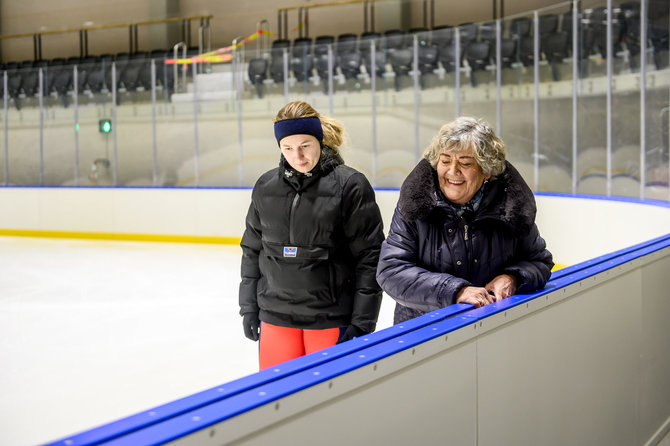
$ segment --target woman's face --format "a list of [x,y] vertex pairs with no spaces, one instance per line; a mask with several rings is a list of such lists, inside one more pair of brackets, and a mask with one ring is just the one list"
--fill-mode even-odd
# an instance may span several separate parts
[[489,176],[485,176],[481,168],[474,158],[472,147],[460,152],[449,152],[440,154],[437,165],[437,171],[440,187],[446,198],[451,202],[457,204],[462,204],[466,203],[473,198],[476,193],[481,187],[484,181]]
[[321,152],[320,144],[315,136],[303,134],[285,136],[280,142],[280,149],[285,158],[292,168],[301,173],[308,173],[315,167],[319,160]]

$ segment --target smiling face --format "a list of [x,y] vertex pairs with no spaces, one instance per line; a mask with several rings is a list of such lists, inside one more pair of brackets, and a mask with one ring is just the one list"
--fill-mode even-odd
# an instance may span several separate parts
[[451,202],[457,204],[462,204],[466,203],[473,198],[476,193],[481,187],[484,181],[488,176],[484,175],[482,169],[476,161],[474,157],[472,147],[459,152],[444,152],[440,154],[436,168],[440,187],[446,198]]
[[297,171],[301,173],[308,173],[314,168],[320,159],[321,149],[320,144],[315,136],[303,134],[285,136],[280,142],[280,148],[282,153],[289,164]]

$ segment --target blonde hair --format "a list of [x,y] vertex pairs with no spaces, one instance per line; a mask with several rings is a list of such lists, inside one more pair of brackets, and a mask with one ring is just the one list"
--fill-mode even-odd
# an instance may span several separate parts
[[433,139],[423,155],[435,169],[441,153],[448,153],[460,152],[471,147],[476,161],[482,169],[484,174],[494,177],[505,171],[505,146],[503,141],[499,138],[485,121],[469,117],[461,117],[443,126]]
[[273,123],[284,120],[308,117],[316,117],[320,120],[323,132],[323,144],[329,147],[339,154],[339,147],[344,143],[344,127],[339,121],[319,114],[311,105],[303,101],[294,101],[287,104],[283,107],[279,111],[273,120]]

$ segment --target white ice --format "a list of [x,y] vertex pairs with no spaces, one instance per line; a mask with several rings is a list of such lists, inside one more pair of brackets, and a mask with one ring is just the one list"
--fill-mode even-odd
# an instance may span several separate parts
[[[236,379],[257,371],[257,344],[244,338],[237,302],[241,250],[239,246],[0,237],[0,444],[20,446],[53,441]],[[384,296],[378,330],[392,325],[393,300]]]

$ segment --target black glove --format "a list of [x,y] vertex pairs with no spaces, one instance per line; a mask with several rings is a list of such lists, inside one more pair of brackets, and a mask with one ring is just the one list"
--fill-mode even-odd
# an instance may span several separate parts
[[349,325],[346,329],[344,333],[340,337],[337,343],[341,343],[352,339],[358,337],[359,337],[369,333],[353,325]]
[[259,337],[259,330],[260,322],[259,317],[257,313],[244,313],[243,316],[243,325],[245,336],[249,339],[253,341],[258,341]]

